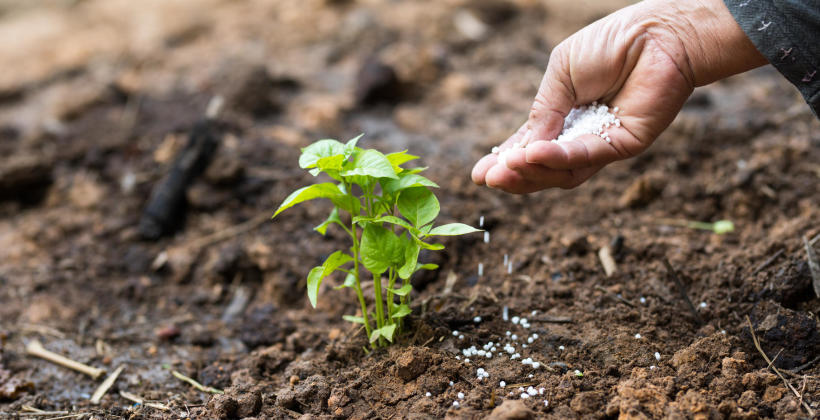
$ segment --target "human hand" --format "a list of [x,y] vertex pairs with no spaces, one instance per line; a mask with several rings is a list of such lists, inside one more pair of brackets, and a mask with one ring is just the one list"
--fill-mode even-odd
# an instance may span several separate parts
[[[501,162],[495,153],[483,157],[472,170],[473,182],[513,193],[528,193],[552,187],[573,188],[584,182],[608,163],[633,156],[645,150],[673,120],[695,87],[765,64],[765,58],[756,50],[720,0],[677,2],[666,0],[648,0],[620,10],[584,28],[555,47],[526,123],[499,147],[504,151],[518,141],[528,147],[509,150]],[[569,141],[551,142],[562,130],[564,118],[573,107],[587,104],[597,101],[619,108],[620,127],[608,127],[611,143],[595,135],[584,135]]]

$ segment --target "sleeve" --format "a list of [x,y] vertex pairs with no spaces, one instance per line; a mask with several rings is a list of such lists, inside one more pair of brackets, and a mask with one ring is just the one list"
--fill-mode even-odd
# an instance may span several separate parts
[[797,87],[816,116],[820,117],[820,61],[820,0],[723,0],[736,21],[755,46],[779,72]]

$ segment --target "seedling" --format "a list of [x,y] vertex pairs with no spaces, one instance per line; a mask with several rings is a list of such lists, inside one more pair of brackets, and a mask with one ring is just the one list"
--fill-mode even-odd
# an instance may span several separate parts
[[[303,149],[298,164],[315,176],[323,173],[336,181],[318,183],[298,189],[285,199],[272,217],[295,205],[318,198],[329,199],[334,205],[328,218],[314,229],[324,236],[331,225],[336,225],[347,233],[352,243],[349,252],[342,250],[334,251],[321,265],[311,269],[307,277],[307,292],[311,305],[315,308],[322,281],[335,272],[346,273],[344,281],[337,289],[348,287],[354,289],[361,307],[361,316],[345,315],[344,319],[354,323],[363,324],[373,348],[393,342],[395,337],[402,332],[403,320],[410,312],[411,276],[419,270],[434,270],[438,268],[436,264],[421,264],[418,259],[421,249],[436,251],[444,248],[443,244],[427,242],[431,237],[459,235],[481,231],[465,224],[455,223],[433,227],[441,206],[430,188],[439,188],[434,182],[419,174],[427,168],[402,168],[403,164],[419,158],[404,151],[385,155],[374,149],[363,149],[356,146],[361,135],[344,144],[332,139],[320,140]],[[373,278],[374,312],[369,312],[363,292],[361,272],[363,268]]]
[[728,220],[720,220],[713,223],[694,221],[671,219],[662,219],[661,223],[677,226],[686,227],[691,229],[708,230],[713,232],[719,235],[734,232],[734,225],[732,221]]

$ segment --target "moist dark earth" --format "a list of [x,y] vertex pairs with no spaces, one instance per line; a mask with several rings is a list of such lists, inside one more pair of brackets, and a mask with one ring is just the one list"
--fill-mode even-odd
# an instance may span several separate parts
[[[588,418],[801,419],[820,411],[820,298],[815,294],[806,243],[820,233],[820,124],[792,87],[767,67],[698,89],[674,123],[645,154],[607,167],[580,188],[514,196],[473,185],[468,177],[472,164],[525,119],[552,47],[574,31],[624,5],[626,1],[575,2],[562,0],[334,1],[326,0],[129,2],[104,0],[22,2],[3,0],[0,7],[0,177],[0,418],[15,418],[202,419]],[[358,310],[353,292],[331,288],[342,279],[325,282],[315,310],[307,302],[304,279],[310,268],[347,243],[344,233],[332,230],[324,237],[313,231],[331,207],[316,201],[269,219],[286,194],[314,180],[297,166],[299,148],[321,138],[347,139],[365,132],[361,146],[418,154],[430,177],[440,185],[441,223],[458,221],[475,225],[483,215],[490,243],[479,234],[445,240],[445,251],[421,256],[441,269],[415,278],[410,331],[386,350],[368,351],[365,333],[340,318]],[[107,371],[125,370],[97,406],[88,400],[101,381],[27,355],[26,345],[36,340],[53,352]],[[517,350],[543,365],[537,369],[500,355],[465,362],[462,348],[513,342],[507,331],[517,335]],[[181,173],[170,193],[184,208],[144,216],[154,189]],[[735,231],[724,235],[679,226],[680,221],[733,221]],[[171,375],[173,369],[225,394],[204,393]],[[224,108],[214,121],[203,123],[208,103],[219,94]],[[607,277],[599,254],[605,247],[617,265]],[[527,317],[530,329],[502,318],[505,306],[510,316]],[[198,167],[182,167],[186,152],[201,160]],[[160,227],[148,233],[145,216]],[[122,396],[132,394],[147,402],[141,405]],[[758,338],[772,368],[753,343]],[[505,253],[512,262],[511,274],[502,263]],[[479,380],[476,369],[484,368],[490,377]],[[530,385],[538,395],[520,397]]]

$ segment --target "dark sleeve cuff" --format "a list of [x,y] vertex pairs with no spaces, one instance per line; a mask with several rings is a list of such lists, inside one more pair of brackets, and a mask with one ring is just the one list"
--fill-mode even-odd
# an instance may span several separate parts
[[816,116],[820,117],[820,40],[820,1],[816,0],[723,0],[736,21],[761,54],[800,91]]

